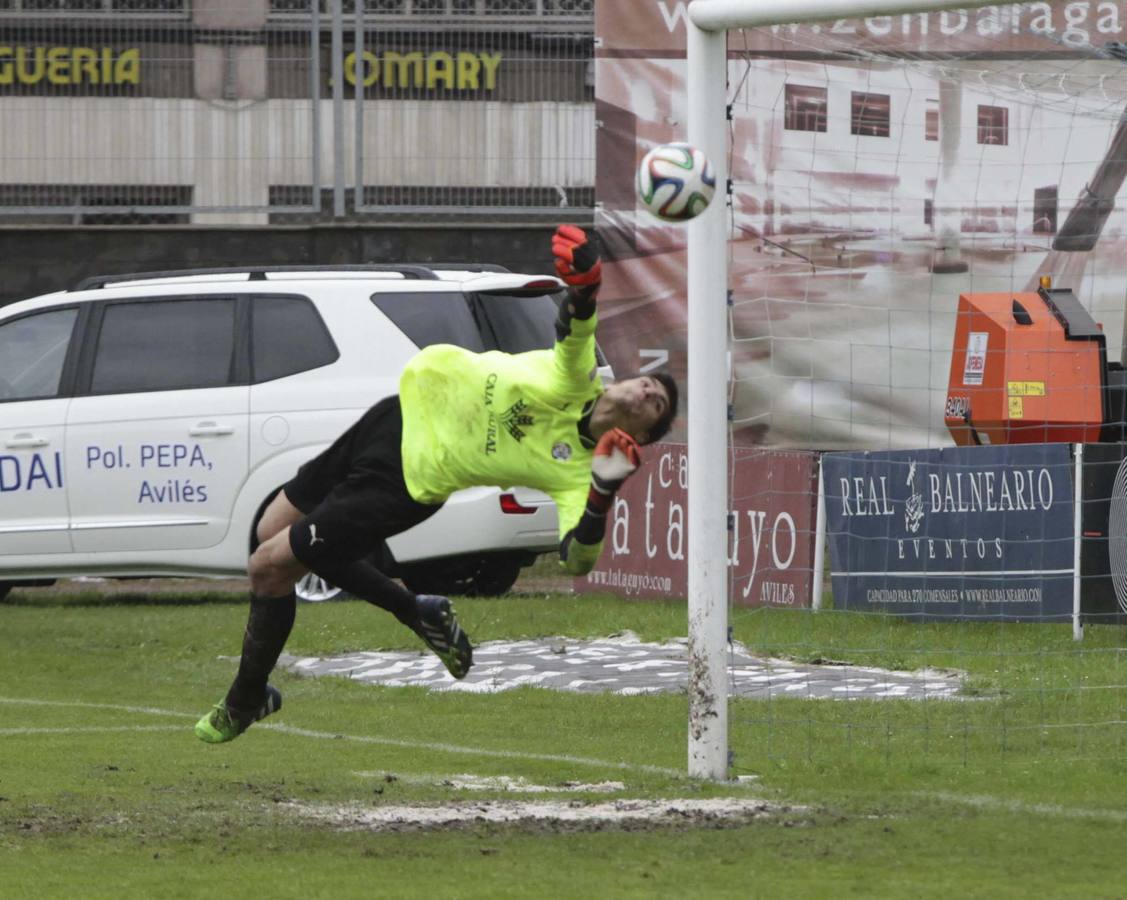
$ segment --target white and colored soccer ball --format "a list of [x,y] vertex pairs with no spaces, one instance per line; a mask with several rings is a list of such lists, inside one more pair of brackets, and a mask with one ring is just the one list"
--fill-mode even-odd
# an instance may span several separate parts
[[715,191],[715,176],[710,162],[702,151],[686,143],[669,143],[656,146],[644,155],[637,171],[636,180],[637,193],[642,204],[652,215],[664,221],[675,222],[686,221],[696,216],[707,207]]

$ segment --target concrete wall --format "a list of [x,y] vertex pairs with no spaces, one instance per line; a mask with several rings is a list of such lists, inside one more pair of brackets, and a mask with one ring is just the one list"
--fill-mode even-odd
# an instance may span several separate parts
[[181,226],[91,227],[0,229],[0,305],[68,287],[91,275],[233,265],[462,262],[497,263],[519,272],[552,273],[550,239],[554,226],[453,226],[397,227],[337,226],[229,228]]

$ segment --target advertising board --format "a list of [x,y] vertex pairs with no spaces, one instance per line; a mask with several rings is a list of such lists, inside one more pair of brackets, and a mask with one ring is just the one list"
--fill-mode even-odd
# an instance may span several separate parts
[[[729,536],[730,592],[734,605],[809,607],[814,545],[814,511],[817,456],[809,452],[737,448],[731,449]],[[687,530],[687,493],[688,449],[683,443],[658,443],[642,449],[647,463],[619,492],[607,525],[604,551],[597,568],[575,581],[577,593],[610,592],[633,597],[685,597],[688,589]]]
[[1042,444],[948,448],[910,451],[827,453],[822,462],[834,608],[938,617],[980,618],[1037,621],[1070,619],[1073,610],[1074,516],[1071,444]]

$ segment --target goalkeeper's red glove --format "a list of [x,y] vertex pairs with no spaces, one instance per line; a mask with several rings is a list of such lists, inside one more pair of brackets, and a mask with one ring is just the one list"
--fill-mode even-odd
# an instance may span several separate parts
[[[572,541],[587,546],[600,544],[603,539],[607,515],[615,494],[624,482],[641,464],[640,452],[637,444],[631,436],[618,427],[604,433],[596,444],[592,464],[592,477],[585,509],[577,524],[565,537],[561,545],[561,559],[567,562]],[[583,571],[590,570],[588,565]]]
[[573,225],[560,225],[552,237],[552,251],[555,258],[555,268],[558,275],[564,282],[573,287],[597,287],[601,281],[601,262],[596,243],[580,228]]
[[620,428],[613,428],[602,435],[595,447],[592,465],[592,480],[588,503],[602,501],[602,507],[609,505],[611,498],[629,476],[634,473],[641,464],[641,457],[639,447],[634,438]]

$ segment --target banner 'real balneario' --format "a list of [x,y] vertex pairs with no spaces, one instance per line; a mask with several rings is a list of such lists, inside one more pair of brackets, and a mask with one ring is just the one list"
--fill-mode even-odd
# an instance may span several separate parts
[[902,451],[830,453],[823,456],[823,476],[835,608],[941,617],[994,618],[1037,620],[1067,619],[1072,614],[1074,537],[1071,447],[1067,443]]

